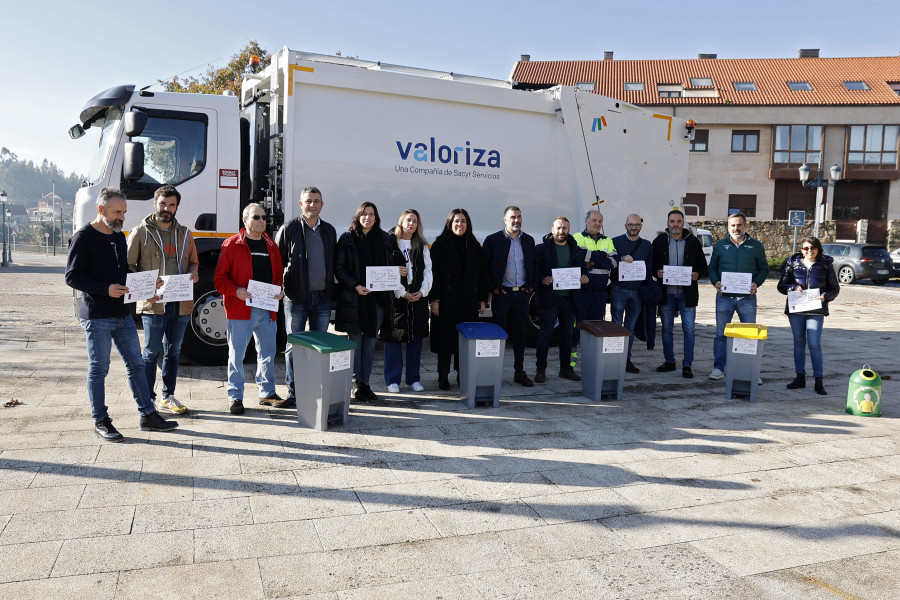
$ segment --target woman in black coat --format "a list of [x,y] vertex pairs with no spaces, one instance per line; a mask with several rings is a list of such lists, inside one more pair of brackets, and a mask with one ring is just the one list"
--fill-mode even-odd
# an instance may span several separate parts
[[459,373],[459,357],[457,323],[477,321],[479,312],[483,313],[482,295],[479,290],[482,249],[474,235],[471,219],[465,209],[457,208],[452,210],[447,218],[443,231],[435,241],[431,248],[433,284],[429,297],[431,309],[431,350],[438,355],[439,388],[443,390],[450,390],[449,377],[451,354],[454,359],[454,369]]
[[374,292],[366,289],[366,267],[394,265],[398,259],[392,255],[392,247],[387,234],[381,228],[377,208],[372,202],[363,202],[356,211],[348,231],[341,236],[337,243],[335,251],[335,273],[339,286],[336,308],[335,329],[349,334],[349,338],[357,344],[353,368],[353,394],[355,399],[373,401],[377,399],[369,384],[377,339],[391,302],[391,292]]
[[823,248],[819,239],[815,237],[806,237],[801,240],[799,253],[793,255],[785,261],[777,288],[780,293],[787,294],[792,291],[801,292],[811,289],[817,289],[821,307],[803,311],[791,311],[790,302],[786,302],[785,313],[789,318],[794,341],[793,353],[794,357],[796,377],[791,383],[787,384],[788,389],[805,388],[806,383],[805,372],[806,355],[805,351],[808,344],[815,382],[815,391],[821,395],[826,395],[824,384],[824,363],[821,345],[821,340],[824,317],[829,314],[828,304],[837,297],[840,287],[833,266],[833,258],[823,254]]

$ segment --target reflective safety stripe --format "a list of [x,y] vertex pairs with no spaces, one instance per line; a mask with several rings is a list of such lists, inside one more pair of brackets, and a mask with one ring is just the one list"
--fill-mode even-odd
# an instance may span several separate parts
[[604,251],[608,253],[615,253],[616,251],[611,238],[603,237],[596,241],[582,233],[572,234],[578,246],[585,248],[590,251]]

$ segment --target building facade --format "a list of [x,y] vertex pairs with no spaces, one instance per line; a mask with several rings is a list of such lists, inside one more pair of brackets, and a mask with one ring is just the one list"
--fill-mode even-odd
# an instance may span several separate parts
[[699,206],[699,218],[720,219],[739,211],[758,219],[787,219],[790,210],[804,210],[811,221],[814,217],[817,190],[802,186],[797,169],[804,163],[811,167],[810,179],[817,177],[820,159],[826,179],[833,164],[841,167],[841,179],[825,191],[819,218],[835,222],[837,239],[864,238],[871,242],[885,242],[887,221],[900,218],[900,57],[820,58],[818,50],[802,50],[796,59],[719,59],[714,55],[701,55],[697,60],[614,60],[610,51],[602,61],[532,61],[525,55],[514,67],[510,77],[522,89],[538,89],[560,84],[570,85],[696,122],[685,203]]

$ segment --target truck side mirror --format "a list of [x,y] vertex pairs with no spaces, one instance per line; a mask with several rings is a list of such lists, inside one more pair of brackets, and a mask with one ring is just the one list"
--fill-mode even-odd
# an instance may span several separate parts
[[123,170],[123,179],[130,181],[135,181],[142,178],[144,174],[144,145],[139,142],[125,142],[124,147]]
[[68,134],[72,140],[78,139],[84,135],[85,131],[80,124],[76,124],[68,130]]
[[128,111],[123,117],[125,136],[132,137],[140,135],[146,126],[148,121],[148,117],[146,113],[138,111]]

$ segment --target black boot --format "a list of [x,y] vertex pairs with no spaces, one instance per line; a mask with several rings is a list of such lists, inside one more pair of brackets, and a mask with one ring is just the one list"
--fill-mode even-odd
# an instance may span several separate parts
[[799,372],[791,383],[787,384],[787,389],[796,389],[805,388],[806,386],[805,374]]
[[815,391],[820,395],[828,395],[824,387],[823,377],[815,377]]
[[95,427],[94,431],[96,436],[104,440],[112,442],[121,442],[124,438],[116,429],[112,424],[111,420],[108,416],[100,421],[95,422]]
[[139,429],[143,431],[166,431],[177,427],[179,422],[172,420],[165,420],[155,411],[147,415],[142,415],[140,418],[140,422]]

